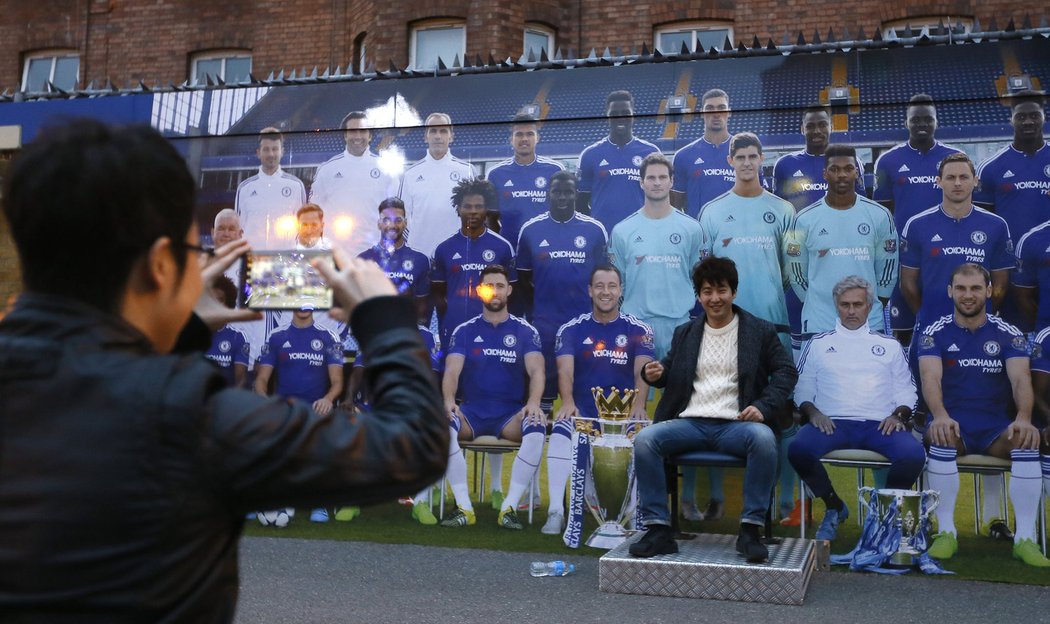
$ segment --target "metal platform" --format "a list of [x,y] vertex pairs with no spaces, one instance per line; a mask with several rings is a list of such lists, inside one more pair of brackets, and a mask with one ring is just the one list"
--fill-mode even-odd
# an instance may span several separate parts
[[627,547],[641,537],[640,531],[599,559],[599,589],[604,592],[802,605],[811,577],[818,564],[818,550],[813,540],[786,538],[779,544],[769,545],[770,559],[764,564],[748,564],[735,552],[735,535],[698,534],[694,539],[678,541],[680,552],[673,555],[660,555],[649,559],[631,557]]

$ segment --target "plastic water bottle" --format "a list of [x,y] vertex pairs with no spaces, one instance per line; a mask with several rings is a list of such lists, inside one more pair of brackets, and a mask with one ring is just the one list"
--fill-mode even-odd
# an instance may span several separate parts
[[530,572],[533,577],[556,576],[565,576],[575,572],[575,567],[573,564],[560,561],[543,562],[537,561],[530,564]]

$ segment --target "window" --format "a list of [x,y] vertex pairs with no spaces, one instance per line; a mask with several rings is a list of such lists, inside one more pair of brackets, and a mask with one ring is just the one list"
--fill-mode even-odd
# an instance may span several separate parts
[[251,54],[241,51],[216,51],[194,55],[191,65],[190,83],[196,85],[205,85],[209,76],[214,80],[221,79],[228,84],[237,83],[248,79],[251,69]]
[[733,30],[731,25],[726,23],[706,23],[700,24],[693,23],[689,24],[675,24],[657,29],[655,35],[655,47],[663,54],[679,54],[684,44],[692,52],[709,50],[711,47],[721,51],[726,39],[733,40]]
[[79,55],[74,51],[51,51],[34,53],[25,57],[23,70],[22,91],[29,92],[41,92],[46,90],[46,83],[50,82],[60,89],[65,90],[70,90],[74,88],[79,78]]
[[527,24],[524,32],[523,53],[527,60],[529,54],[530,48],[533,52],[534,58],[538,61],[541,55],[541,51],[546,51],[549,58],[552,54],[554,49],[554,31],[540,24]]
[[924,33],[929,34],[934,31],[942,24],[950,29],[946,34],[957,35],[969,34],[973,24],[972,18],[943,16],[927,16],[892,21],[884,23],[882,27],[882,35],[885,40],[893,40],[909,36],[908,29],[912,29],[910,36],[919,37]]
[[443,21],[441,22],[429,22],[424,25],[414,27],[412,31],[410,55],[410,67],[417,70],[432,70],[437,68],[438,57],[448,66],[452,65],[457,55],[461,62],[465,58],[466,46],[465,26],[462,22],[454,21]]
[[[358,73],[365,73],[367,65],[367,54],[366,33],[362,32],[354,39],[353,46],[353,53]],[[346,73],[352,73],[349,66]]]

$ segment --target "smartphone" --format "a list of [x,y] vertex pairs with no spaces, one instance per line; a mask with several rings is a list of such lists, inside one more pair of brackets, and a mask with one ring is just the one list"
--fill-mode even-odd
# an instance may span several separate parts
[[324,278],[311,264],[317,258],[332,263],[332,251],[312,251],[278,250],[250,252],[242,259],[240,297],[239,305],[253,310],[326,310],[333,306],[333,291]]

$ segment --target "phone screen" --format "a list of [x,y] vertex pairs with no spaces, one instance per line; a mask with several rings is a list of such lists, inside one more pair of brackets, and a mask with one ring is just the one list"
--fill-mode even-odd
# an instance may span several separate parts
[[332,262],[331,251],[309,251],[284,250],[251,252],[244,257],[242,266],[241,305],[254,310],[327,310],[333,306],[333,292],[324,278],[310,263],[317,257]]

